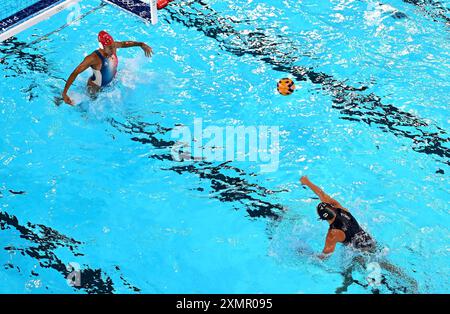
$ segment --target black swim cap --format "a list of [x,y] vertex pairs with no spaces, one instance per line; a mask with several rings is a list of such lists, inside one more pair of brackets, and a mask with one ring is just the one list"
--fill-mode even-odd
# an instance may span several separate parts
[[318,204],[317,208],[317,212],[321,220],[329,220],[335,217],[335,213],[334,212],[331,208],[332,208],[332,205],[328,203],[322,202]]

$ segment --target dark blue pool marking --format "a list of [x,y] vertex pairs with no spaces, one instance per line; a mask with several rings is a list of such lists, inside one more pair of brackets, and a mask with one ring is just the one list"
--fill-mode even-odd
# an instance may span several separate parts
[[[383,12],[383,14],[389,14],[391,18],[396,19],[405,19],[409,17],[405,14],[406,13],[400,11],[396,8],[392,7],[394,9],[391,11],[387,12]],[[379,2],[378,5],[381,6],[386,5],[385,3]],[[361,2],[366,2],[366,0],[358,0]]]
[[[68,248],[74,257],[83,256],[78,250],[79,245],[83,243],[66,236],[51,228],[41,224],[33,224],[29,222],[22,226],[16,217],[5,212],[0,212],[0,230],[4,231],[8,229],[12,229],[18,231],[21,238],[33,243],[29,247],[21,248],[9,246],[3,248],[9,252],[17,252],[24,256],[28,256],[35,259],[39,262],[40,267],[53,269],[60,273],[66,279],[70,273],[66,266],[57,256],[54,251],[61,248]],[[93,269],[86,265],[82,265],[80,272],[80,286],[72,288],[82,290],[88,293],[105,294],[113,293],[115,290],[112,279],[101,269]],[[132,285],[121,275],[120,278],[125,286],[137,293],[140,289]],[[13,269],[14,265],[10,263],[4,264],[4,269]],[[31,272],[31,276],[40,276],[35,272]],[[16,269],[20,272],[20,268]]]
[[[278,49],[279,46],[290,42],[288,38],[281,35],[276,35],[277,41],[271,38],[261,31],[248,32],[242,35],[233,25],[241,22],[228,18],[224,18],[202,1],[184,1],[179,3],[175,2],[165,10],[166,14],[162,16],[168,23],[175,21],[189,28],[193,28],[216,40],[219,44],[221,49],[238,56],[251,55],[272,66],[273,70],[292,74],[299,82],[308,80],[312,83],[319,85],[321,90],[328,92],[332,98],[333,108],[339,110],[342,115],[341,119],[365,123],[371,126],[376,126],[384,132],[388,132],[400,137],[412,140],[412,149],[417,152],[442,158],[436,160],[450,166],[450,138],[446,131],[435,124],[431,124],[410,113],[401,110],[390,104],[383,104],[380,97],[372,93],[366,93],[368,86],[354,87],[335,79],[330,75],[307,68],[294,65],[299,56],[292,55],[296,48],[292,46],[290,51],[286,53]],[[234,42],[239,39],[240,46]],[[196,9],[192,6],[197,5],[201,7]],[[230,37],[233,41],[229,42]]]
[[[20,233],[20,238],[30,241],[34,244],[26,248],[18,248],[11,246],[3,248],[11,252],[18,252],[24,256],[26,255],[39,261],[39,265],[43,268],[51,268],[59,272],[66,278],[70,273],[66,268],[66,266],[56,255],[53,251],[59,248],[68,248],[74,256],[84,255],[77,252],[77,247],[82,243],[59,233],[55,230],[41,224],[37,225],[29,223],[25,225],[21,225],[16,217],[8,214],[4,212],[0,212],[0,230],[14,229]],[[77,288],[84,290],[89,293],[110,293],[115,290],[112,281],[108,276],[103,280],[104,273],[99,269],[91,269],[87,267],[81,270],[81,286]]]
[[394,11],[396,12],[391,13],[391,17],[395,19],[404,19],[409,17],[404,13],[399,11]]
[[43,73],[53,77],[51,71],[51,67],[44,56],[37,51],[37,49],[32,47],[30,51],[22,51],[26,47],[26,43],[19,41],[13,37],[0,45],[0,53],[9,56],[14,55],[14,58],[4,59],[2,66],[2,74],[1,79],[21,77],[26,76],[31,72]]
[[18,195],[22,195],[26,193],[25,191],[14,191],[10,189],[9,191],[11,194]]
[[[126,280],[122,274],[119,276],[123,283],[126,287],[134,292],[141,292],[141,289],[138,288],[131,284]],[[121,271],[120,267],[117,264],[115,267],[116,271]]]
[[[214,193],[212,197],[224,202],[233,203],[235,209],[240,209],[241,205],[245,207],[250,218],[271,218],[278,221],[284,208],[281,204],[274,204],[268,201],[262,200],[267,196],[286,191],[273,191],[256,184],[248,182],[245,178],[249,176],[256,176],[247,173],[243,170],[231,165],[227,162],[219,164],[203,161],[195,162],[177,162],[178,166],[171,166],[161,170],[168,170],[173,171],[179,174],[186,173],[196,174],[201,179],[206,180]],[[173,129],[161,127],[160,125],[129,121],[126,123],[121,122],[114,119],[110,119],[110,124],[118,131],[132,135],[131,140],[144,144],[149,144],[158,149],[163,149],[166,151],[148,157],[162,161],[175,162],[171,154],[167,153],[175,144],[173,140],[167,141],[160,138]],[[222,170],[233,171],[237,174],[233,176],[221,173]],[[156,131],[149,131],[147,127],[154,127]]]
[[[41,54],[37,48],[33,46],[29,47],[27,43],[19,41],[15,36],[6,41],[0,45],[0,53],[10,57],[4,59],[1,66],[2,70],[2,75],[0,79],[14,78],[18,77],[20,78],[29,76],[30,73],[41,73],[45,74],[56,81],[66,82],[66,78],[56,76],[58,71],[52,68],[52,65],[48,63],[47,59]],[[27,100],[30,101],[42,95],[42,93],[39,89],[39,84],[34,81],[28,86],[21,89],[21,91],[27,96]],[[58,95],[60,94],[60,86],[54,83],[48,87],[52,90],[53,94]]]
[[132,13],[145,20],[150,21],[151,21],[151,14],[149,4],[143,2],[139,0],[102,0],[104,1],[111,4],[115,5],[124,10]]
[[15,26],[36,15],[44,10],[52,7],[59,3],[64,2],[61,0],[42,0],[26,8],[21,10],[10,16],[0,21],[0,33],[4,32],[9,29]]
[[[169,170],[174,171],[179,174],[186,172],[196,174],[199,178],[209,180],[211,189],[215,192],[213,197],[223,202],[237,202],[232,206],[237,210],[243,205],[251,218],[271,218],[277,220],[281,218],[280,214],[284,209],[281,204],[274,204],[252,196],[256,194],[262,197],[266,197],[270,194],[276,193],[260,186],[253,184],[239,176],[245,177],[247,175],[241,170],[232,166],[227,162],[217,165],[203,161],[195,164],[191,164],[180,166],[173,166],[163,170]],[[221,173],[221,170],[232,170],[237,172],[238,176],[227,176]]]
[[445,7],[440,1],[426,0],[403,0],[403,2],[413,5],[420,8],[424,13],[432,18],[436,22],[445,21],[446,25],[450,26],[450,8]]

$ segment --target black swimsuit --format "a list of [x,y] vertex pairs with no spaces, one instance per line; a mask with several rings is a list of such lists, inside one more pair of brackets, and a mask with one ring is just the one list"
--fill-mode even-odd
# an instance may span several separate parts
[[330,226],[330,230],[335,229],[343,231],[345,234],[345,239],[343,243],[346,245],[352,244],[351,245],[358,249],[369,250],[375,248],[375,243],[368,233],[365,232],[360,226],[354,217],[350,213],[339,208],[338,208],[333,211],[336,213],[336,217],[334,221]]

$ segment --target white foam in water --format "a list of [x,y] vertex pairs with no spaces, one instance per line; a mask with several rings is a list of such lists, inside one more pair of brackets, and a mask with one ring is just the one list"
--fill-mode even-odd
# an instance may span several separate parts
[[124,105],[123,101],[122,92],[118,86],[116,84],[106,89],[99,93],[96,99],[89,99],[85,108],[89,115],[98,119],[104,119],[108,117],[113,113],[123,111]]
[[149,59],[141,54],[137,54],[135,58],[122,58],[120,62],[122,62],[122,68],[118,74],[119,79],[121,84],[125,87],[131,89],[135,90],[137,85],[144,84],[148,82],[153,80],[155,76],[153,72],[145,70],[145,63],[149,63]]
[[284,265],[303,269],[305,264],[314,265],[330,273],[337,272],[336,254],[324,262],[318,259],[318,255],[320,254],[325,236],[321,231],[323,226],[311,224],[306,217],[302,217],[288,212],[279,224],[274,228],[268,254]]
[[385,4],[381,4],[377,2],[369,2],[367,6],[367,10],[364,12],[364,16],[366,21],[366,24],[371,26],[378,25],[384,20],[384,19],[389,18],[389,14],[397,11],[395,8],[389,5]]
[[[124,93],[124,99],[129,100],[134,99],[140,103],[143,101],[151,101],[151,97],[155,95],[171,93],[178,93],[184,90],[185,86],[177,80],[177,78],[175,74],[171,72],[159,72],[155,70],[151,63],[151,59],[147,58],[140,51],[134,58],[121,58],[120,61],[121,65],[119,65],[120,69],[118,76],[120,87]],[[141,98],[145,96],[144,100]]]
[[70,94],[70,98],[71,98],[75,105],[78,105],[85,101],[89,99],[89,97],[87,95],[75,92],[71,92]]

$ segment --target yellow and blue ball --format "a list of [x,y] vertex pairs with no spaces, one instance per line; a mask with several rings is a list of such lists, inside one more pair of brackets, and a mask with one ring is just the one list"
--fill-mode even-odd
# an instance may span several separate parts
[[288,78],[284,78],[280,80],[279,81],[277,85],[277,89],[280,94],[285,96],[290,95],[294,92],[295,88],[295,85],[292,79]]

